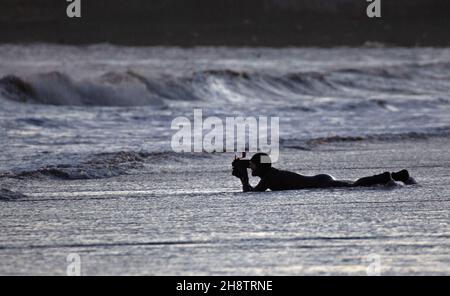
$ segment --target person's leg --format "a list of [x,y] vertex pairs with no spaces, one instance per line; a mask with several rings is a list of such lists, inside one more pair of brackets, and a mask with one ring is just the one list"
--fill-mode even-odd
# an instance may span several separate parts
[[357,180],[353,183],[353,186],[365,186],[384,185],[394,181],[392,177],[390,172],[384,172],[384,173],[376,175],[361,178]]
[[335,180],[332,176],[325,174],[321,174],[311,177],[307,177],[310,181],[307,182],[311,185],[306,187],[315,188],[344,187],[370,186],[381,185],[385,185],[392,182],[396,181],[400,181],[406,184],[416,184],[415,180],[409,176],[408,170],[403,170],[395,173],[385,172],[381,174],[365,177],[359,179],[354,182],[350,181],[342,180]]
[[318,188],[340,187],[352,187],[354,182],[342,180],[336,180],[331,176],[327,174],[320,174],[313,177],[315,181]]

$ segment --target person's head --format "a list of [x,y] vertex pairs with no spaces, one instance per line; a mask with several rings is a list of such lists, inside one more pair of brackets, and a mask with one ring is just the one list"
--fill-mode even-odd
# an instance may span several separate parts
[[250,160],[249,164],[250,168],[252,171],[252,176],[261,176],[265,173],[264,172],[271,168],[271,160],[268,154],[264,153],[256,153]]

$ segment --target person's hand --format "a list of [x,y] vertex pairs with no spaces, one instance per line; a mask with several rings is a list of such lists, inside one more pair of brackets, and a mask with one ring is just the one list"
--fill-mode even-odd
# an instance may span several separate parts
[[235,159],[232,164],[233,169],[232,170],[232,175],[240,179],[248,180],[248,176],[247,167],[243,166],[239,159]]
[[232,175],[238,178],[243,178],[247,177],[248,180],[247,168],[237,167],[233,167],[232,171]]

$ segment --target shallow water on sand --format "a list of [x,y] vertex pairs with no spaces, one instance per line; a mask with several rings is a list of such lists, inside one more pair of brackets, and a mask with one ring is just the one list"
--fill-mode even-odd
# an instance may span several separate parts
[[67,266],[66,258],[71,252],[81,255],[82,275],[106,274],[161,275],[287,275],[347,274],[365,275],[374,257],[379,259],[382,274],[450,274],[450,230],[448,225],[450,210],[449,155],[446,151],[450,141],[444,138],[432,138],[425,140],[387,142],[337,143],[320,146],[311,151],[285,150],[278,166],[308,174],[327,172],[339,178],[350,178],[407,167],[421,184],[412,186],[294,191],[255,193],[241,193],[238,181],[229,174],[229,154],[211,154],[193,159],[173,161],[168,165],[148,164],[138,172],[106,179],[79,180],[33,179],[23,183],[17,180],[8,180],[10,187],[28,194],[27,198],[2,203],[0,235],[0,274],[65,274]]

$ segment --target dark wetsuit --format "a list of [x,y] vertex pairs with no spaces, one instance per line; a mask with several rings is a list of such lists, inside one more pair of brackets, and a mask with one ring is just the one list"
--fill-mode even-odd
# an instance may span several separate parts
[[347,187],[364,186],[369,186],[381,184],[385,184],[392,180],[390,173],[385,173],[373,176],[361,178],[354,182],[350,181],[335,180],[329,175],[323,174],[312,176],[305,176],[292,172],[280,170],[271,167],[258,175],[261,179],[258,185],[254,188],[249,185],[248,178],[244,178],[243,185],[243,191],[264,191],[268,189],[273,191],[282,190],[302,189],[313,188]]

